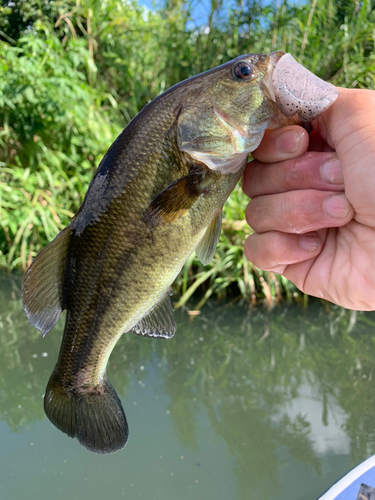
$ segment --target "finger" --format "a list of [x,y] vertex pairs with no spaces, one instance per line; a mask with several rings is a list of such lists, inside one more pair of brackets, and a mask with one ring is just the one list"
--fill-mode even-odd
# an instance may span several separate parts
[[[286,268],[283,274],[287,279],[291,281],[302,291],[307,294],[326,299],[338,304],[342,304],[343,300],[339,298],[341,290],[344,297],[348,293],[342,285],[337,284],[335,273],[331,276],[332,268],[332,261],[335,257],[335,249],[337,245],[337,227],[316,231],[321,241],[321,252],[312,259],[293,263]],[[332,288],[329,283],[330,278],[335,282]],[[350,296],[346,296],[345,302]],[[348,304],[343,307],[350,307]]]
[[301,190],[278,194],[255,197],[251,200],[246,209],[246,219],[250,226],[258,233],[262,233],[275,230],[287,233],[304,233],[323,228],[344,226],[354,217],[354,210],[344,194],[332,192],[313,190]]
[[328,190],[332,191],[339,190],[344,191],[342,171],[340,161],[335,153],[328,153],[308,152],[299,157],[287,160],[278,163],[266,164],[254,160],[248,164],[244,173],[242,188],[245,194],[251,198],[262,195],[269,194],[274,194],[292,190],[309,189]]
[[258,267],[266,271],[272,271],[283,275],[287,270],[288,266],[307,261],[316,258],[322,250],[322,241],[324,241],[324,236],[314,232],[303,235],[288,234],[276,231],[272,231],[261,234],[254,233],[245,240],[245,256]]
[[[349,159],[355,164],[359,153],[363,153],[363,147],[366,146],[366,152],[373,154],[375,146],[373,142],[375,123],[374,117],[375,109],[375,92],[372,90],[363,90],[338,88],[339,96],[336,102],[329,108],[316,120],[312,124],[313,130],[331,147],[335,150],[340,150],[340,154],[348,153]],[[361,135],[364,140],[362,144],[358,144],[358,131],[361,131]]]
[[253,158],[266,163],[276,162],[299,156],[307,150],[309,141],[308,132],[303,128],[297,125],[293,125],[274,130],[266,130],[265,134],[259,147],[251,153]]
[[375,186],[374,164],[375,148],[375,92],[371,90],[339,89],[339,96],[336,102],[312,124],[315,130],[337,153],[341,161],[346,189],[346,195],[356,208],[356,220],[365,225],[375,227],[373,211]]

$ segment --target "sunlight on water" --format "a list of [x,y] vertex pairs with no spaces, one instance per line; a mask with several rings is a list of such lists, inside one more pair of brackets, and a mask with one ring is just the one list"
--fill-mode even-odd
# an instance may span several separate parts
[[269,314],[261,309],[251,311],[246,307],[208,305],[201,315],[192,320],[183,310],[176,313],[178,329],[174,338],[168,341],[141,338],[131,334],[124,335],[110,358],[108,377],[121,398],[130,428],[130,439],[125,449],[111,456],[94,455],[56,429],[44,416],[42,400],[46,384],[57,357],[64,320],[44,339],[28,325],[20,303],[20,279],[3,275],[0,284],[0,459],[1,465],[0,498],[15,500],[30,498],[62,500],[117,498],[158,500],[219,499],[313,500],[332,483],[359,462],[375,452],[375,383],[373,375],[375,313],[356,314],[314,301],[305,311],[294,306],[277,308]]

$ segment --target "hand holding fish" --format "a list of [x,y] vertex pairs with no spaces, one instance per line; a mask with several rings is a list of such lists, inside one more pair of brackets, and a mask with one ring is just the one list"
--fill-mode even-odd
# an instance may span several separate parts
[[261,144],[251,155],[256,159],[248,165],[244,175],[243,190],[253,200],[248,204],[246,216],[250,226],[257,232],[246,239],[245,254],[257,267],[282,274],[295,283],[298,288],[308,294],[323,298],[345,307],[358,310],[375,310],[375,138],[375,91],[339,89],[339,98],[325,113],[312,123],[313,132],[309,136],[303,128],[294,126],[267,132]]

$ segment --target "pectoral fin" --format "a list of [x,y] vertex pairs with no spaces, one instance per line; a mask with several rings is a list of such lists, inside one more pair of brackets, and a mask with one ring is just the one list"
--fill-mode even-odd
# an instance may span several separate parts
[[149,206],[144,217],[145,221],[153,225],[161,223],[172,223],[179,219],[189,210],[205,189],[202,185],[203,175],[200,173],[196,173],[185,176],[173,183],[156,196]]
[[171,292],[168,291],[165,297],[158,303],[154,309],[139,321],[139,322],[134,328],[135,333],[146,336],[169,339],[173,336],[176,330],[176,324],[173,312],[173,308],[170,297]]
[[220,210],[208,227],[202,239],[198,245],[195,251],[197,256],[203,265],[207,265],[212,259],[214,255],[216,247],[220,237],[222,222],[222,210]]
[[56,236],[56,238],[43,249],[36,257],[27,271],[24,279],[22,291],[22,298],[23,306],[30,324],[35,327],[42,333],[43,337],[51,330],[58,320],[63,308],[62,288],[66,257],[70,238],[70,226],[68,226]]

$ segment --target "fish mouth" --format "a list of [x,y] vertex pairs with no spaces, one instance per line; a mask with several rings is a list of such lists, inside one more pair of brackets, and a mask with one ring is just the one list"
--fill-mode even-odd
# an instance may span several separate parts
[[268,54],[268,68],[265,75],[261,81],[261,86],[262,90],[267,98],[272,101],[276,102],[276,98],[274,86],[273,81],[273,73],[277,63],[286,53],[283,51],[276,51]]
[[284,115],[289,117],[297,114],[302,121],[311,121],[315,119],[327,109],[338,98],[338,92],[335,86],[321,79],[312,73],[294,59],[291,54],[280,51],[276,51],[269,55],[269,65],[268,70],[261,82],[261,87],[266,97],[276,103],[280,112]]

